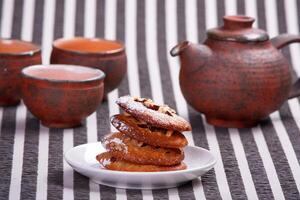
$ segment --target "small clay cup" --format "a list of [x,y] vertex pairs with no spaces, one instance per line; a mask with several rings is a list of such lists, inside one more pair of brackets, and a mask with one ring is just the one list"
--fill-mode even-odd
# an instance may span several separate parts
[[95,111],[100,104],[103,98],[104,86],[103,82],[105,77],[104,73],[100,70],[88,67],[68,65],[50,65],[46,66],[42,65],[35,65],[23,69],[22,72],[23,80],[22,91],[22,95],[24,103],[33,115],[40,119],[42,124],[47,127],[66,128],[75,127],[81,125],[83,119],[84,119]]
[[104,89],[105,97],[109,92],[118,87],[127,70],[127,59],[125,51],[125,47],[123,43],[118,41],[107,40],[96,38],[90,38],[74,37],[76,38],[66,39],[62,38],[58,39],[53,42],[53,48],[50,61],[53,64],[70,64],[88,66],[102,70],[106,76],[104,82]]
[[0,39],[0,106],[12,106],[16,105],[20,102],[21,94],[21,71],[24,67],[41,63],[41,50],[39,46],[35,44],[28,42],[19,40],[11,39]]

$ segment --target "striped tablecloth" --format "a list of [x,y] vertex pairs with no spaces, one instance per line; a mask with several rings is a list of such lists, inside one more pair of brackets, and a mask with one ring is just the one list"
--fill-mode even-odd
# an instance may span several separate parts
[[[204,40],[206,29],[222,24],[222,16],[226,14],[246,14],[258,18],[255,25],[268,31],[271,37],[286,32],[299,34],[300,16],[300,0],[200,0],[89,0],[0,0],[1,37],[19,38],[41,44],[43,48],[43,62],[48,63],[51,50],[51,44],[54,39],[61,37],[84,36],[89,37],[102,37],[125,41],[128,57],[128,74],[118,89],[110,93],[108,101],[103,103],[96,112],[90,116],[82,127],[74,129],[49,129],[41,125],[22,104],[17,107],[0,108],[0,199],[81,199],[224,199],[300,199],[300,112],[299,99],[293,99],[285,103],[278,112],[274,112],[268,119],[257,127],[250,129],[229,129],[213,127],[205,122],[204,117],[188,106],[182,96],[178,81],[179,64],[177,59],[171,58],[168,52],[172,46],[183,40],[196,42]],[[63,152],[74,146],[84,143],[96,141],[111,131],[108,117],[120,111],[114,103],[116,97],[129,94],[152,98],[157,102],[167,104],[177,109],[178,113],[192,123],[193,131],[185,134],[190,144],[210,149],[217,159],[216,167],[204,176],[178,188],[158,190],[131,190],[117,189],[95,184],[72,170],[63,158]],[[293,74],[295,78],[300,72],[300,52],[299,45],[293,45],[283,51],[294,67]]]

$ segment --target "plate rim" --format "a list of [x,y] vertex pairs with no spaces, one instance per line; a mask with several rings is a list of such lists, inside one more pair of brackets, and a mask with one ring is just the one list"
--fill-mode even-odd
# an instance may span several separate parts
[[69,159],[68,158],[68,154],[72,151],[74,151],[74,149],[81,148],[84,146],[91,145],[95,144],[94,145],[98,144],[102,145],[102,143],[100,142],[90,142],[92,143],[87,143],[79,145],[78,145],[67,150],[64,154],[64,158],[67,163],[76,171],[73,166],[82,170],[90,171],[99,173],[100,172],[106,174],[117,174],[115,175],[125,174],[131,176],[143,175],[145,176],[162,175],[175,174],[190,173],[200,170],[205,170],[209,168],[211,168],[215,165],[217,161],[215,156],[208,150],[204,148],[196,146],[189,145],[184,148],[194,148],[205,152],[211,156],[213,160],[207,164],[202,166],[201,168],[197,167],[196,168],[180,170],[170,171],[149,172],[137,172],[123,171],[109,170],[102,168],[97,169],[87,165],[88,169],[80,165],[84,165],[78,162],[75,162]]

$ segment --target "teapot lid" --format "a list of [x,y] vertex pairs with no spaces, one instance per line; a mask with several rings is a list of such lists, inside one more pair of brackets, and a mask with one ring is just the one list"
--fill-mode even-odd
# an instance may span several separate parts
[[251,17],[240,15],[236,15],[232,16],[223,16],[224,26],[215,28],[207,30],[207,34],[208,38],[220,40],[230,41],[241,42],[259,42],[268,40],[269,38],[268,34],[263,30],[255,28],[252,27],[253,23],[255,19]]

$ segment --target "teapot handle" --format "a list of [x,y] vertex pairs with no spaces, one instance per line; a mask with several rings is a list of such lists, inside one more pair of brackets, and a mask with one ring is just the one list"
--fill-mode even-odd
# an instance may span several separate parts
[[[283,47],[292,43],[299,42],[300,44],[300,37],[299,35],[287,34],[282,34],[276,37],[271,39],[272,44],[278,49],[280,49]],[[289,97],[288,97],[289,99],[300,96],[300,77],[293,85],[290,91]]]

